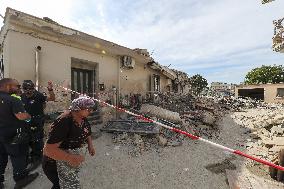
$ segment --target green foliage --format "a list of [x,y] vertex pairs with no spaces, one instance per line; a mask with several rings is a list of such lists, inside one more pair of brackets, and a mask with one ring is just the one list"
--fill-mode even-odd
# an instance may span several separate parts
[[192,91],[195,95],[199,95],[207,86],[208,84],[207,80],[200,75],[198,74],[196,74],[189,78],[189,82],[191,86]]
[[250,71],[250,73],[249,71],[245,77],[245,83],[248,84],[260,84],[273,83],[277,83],[284,82],[284,69],[282,65],[278,66],[277,65],[269,66],[262,65],[261,67],[255,68]]

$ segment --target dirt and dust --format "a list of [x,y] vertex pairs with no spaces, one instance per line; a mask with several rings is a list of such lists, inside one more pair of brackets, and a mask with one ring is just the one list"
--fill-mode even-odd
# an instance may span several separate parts
[[[105,189],[114,188],[118,189],[127,188],[135,188],[140,189],[155,188],[157,189],[162,188],[199,189],[197,188],[210,189],[229,188],[223,168],[236,169],[245,163],[243,158],[224,153],[218,149],[198,141],[194,141],[189,139],[184,140],[183,145],[175,147],[168,146],[164,147],[155,145],[155,149],[147,150],[146,146],[144,151],[139,151],[134,155],[130,153],[129,147],[134,140],[133,148],[141,149],[137,146],[139,140],[148,141],[143,137],[134,136],[124,138],[131,141],[124,144],[120,142],[114,141],[116,137],[112,134],[108,133],[102,133],[102,135],[93,141],[96,147],[96,156],[92,157],[86,154],[86,162],[82,165],[81,180],[82,186],[87,189],[96,188]],[[225,116],[222,121],[218,124],[220,128],[220,137],[214,141],[232,148],[241,149],[243,147],[238,146],[237,142],[244,141],[249,137],[244,133],[245,129],[238,126],[229,116]],[[47,189],[52,186],[43,173],[41,168],[36,169],[41,173],[40,177],[26,188],[37,188]],[[6,188],[12,188],[13,184],[10,168],[6,174],[6,180],[5,184]],[[218,165],[225,165],[229,160],[230,164],[225,166]],[[152,141],[152,144],[156,142]]]

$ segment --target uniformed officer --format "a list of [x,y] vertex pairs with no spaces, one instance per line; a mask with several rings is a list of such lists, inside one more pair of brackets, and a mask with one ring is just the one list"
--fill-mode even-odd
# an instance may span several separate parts
[[8,156],[10,157],[13,169],[13,177],[16,183],[14,188],[22,188],[32,182],[38,175],[38,173],[28,174],[27,168],[27,164],[28,140],[25,140],[25,138],[21,137],[24,130],[27,125],[25,124],[24,120],[29,120],[30,116],[25,110],[22,103],[19,99],[10,95],[16,93],[20,87],[19,83],[15,80],[10,78],[5,78],[0,80],[0,189],[4,189],[4,175],[8,160]]
[[40,165],[42,158],[42,151],[44,143],[43,141],[44,135],[44,109],[46,105],[46,101],[54,101],[55,99],[55,95],[53,91],[53,86],[51,82],[48,82],[48,89],[49,97],[48,97],[42,93],[41,93],[35,89],[35,87],[34,83],[30,80],[24,80],[23,85],[22,83],[23,93],[21,96],[21,99],[24,105],[25,109],[31,116],[30,129],[31,127],[31,137],[32,135],[29,145],[30,143],[31,152],[29,155],[29,161],[32,165],[31,164],[30,170],[32,170],[36,168]]

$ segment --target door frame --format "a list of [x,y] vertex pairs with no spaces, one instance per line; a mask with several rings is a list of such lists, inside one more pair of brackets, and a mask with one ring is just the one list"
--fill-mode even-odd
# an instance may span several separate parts
[[84,71],[84,70],[88,71],[92,71],[93,75],[92,76],[92,91],[90,96],[92,97],[96,97],[95,96],[96,91],[98,91],[98,78],[99,80],[98,73],[98,63],[94,62],[93,62],[86,60],[75,58],[72,57],[71,60],[71,67],[70,71],[71,83],[71,88],[73,88],[73,83],[72,78],[73,80],[72,73],[72,69],[76,69]]

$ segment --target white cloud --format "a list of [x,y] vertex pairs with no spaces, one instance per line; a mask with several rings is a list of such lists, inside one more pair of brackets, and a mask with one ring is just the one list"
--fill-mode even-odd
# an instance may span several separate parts
[[68,26],[74,26],[74,22],[71,19],[75,12],[78,1],[74,0],[51,0],[47,1],[35,0],[1,0],[0,9],[0,14],[5,15],[6,8],[8,7],[39,17],[48,17],[61,24]]
[[151,1],[147,0],[134,1],[130,0],[119,1],[111,0],[70,0],[52,1],[28,0],[24,1],[20,0],[1,0],[0,9],[0,13],[4,14],[6,6],[40,17],[47,16],[61,24],[71,27],[107,40],[112,41],[131,48],[146,48],[150,51],[154,50],[154,58],[163,65],[167,65],[171,64],[173,68],[177,68],[192,74],[196,72],[201,73],[211,81],[215,80],[237,82],[242,81],[246,72],[251,68],[265,64],[282,64],[284,58],[282,54],[272,52],[271,47],[273,31],[272,20],[284,17],[284,2],[279,0],[269,4],[262,5],[260,0],[249,1],[231,0],[220,0],[216,1],[208,0],[174,0],[170,1],[166,0]]

